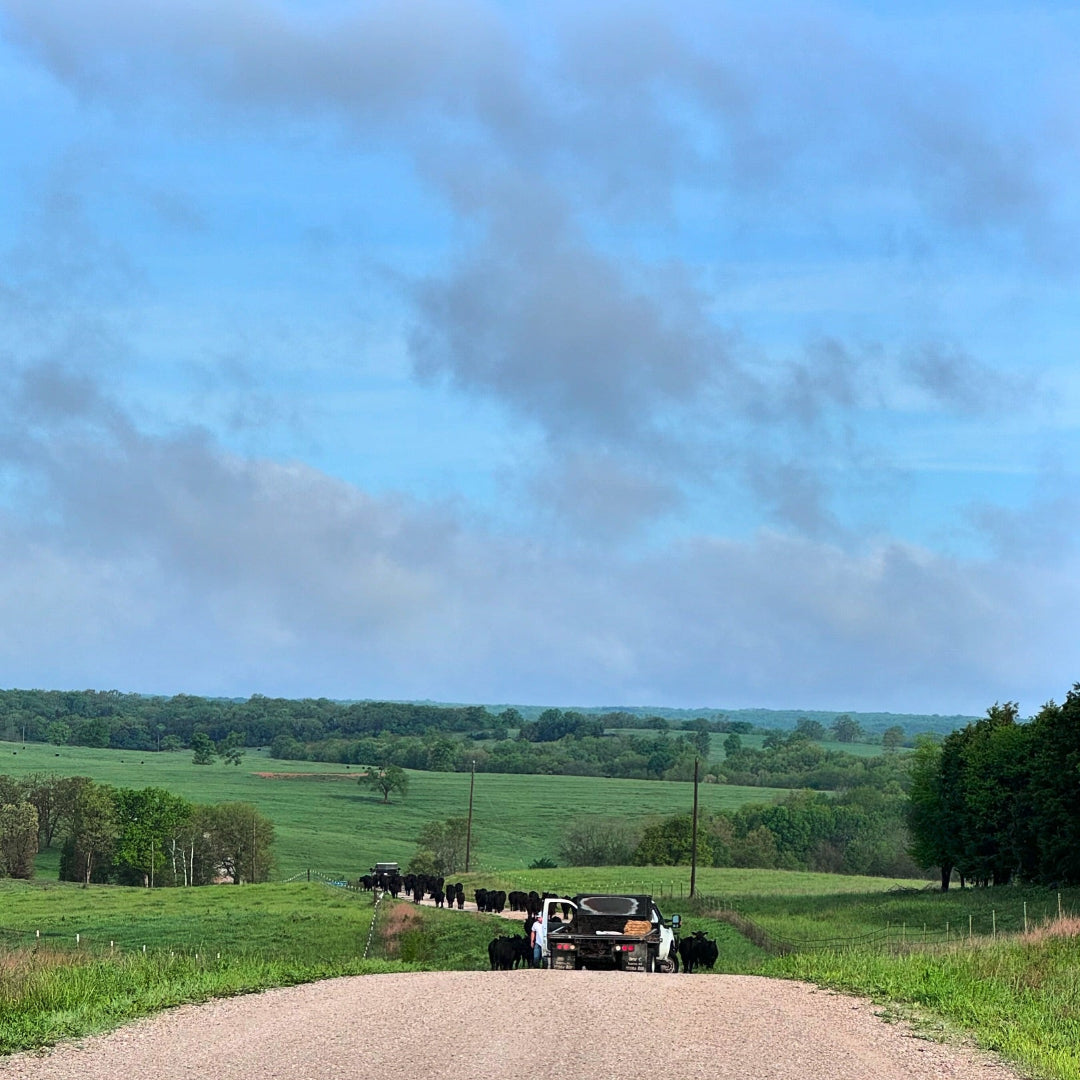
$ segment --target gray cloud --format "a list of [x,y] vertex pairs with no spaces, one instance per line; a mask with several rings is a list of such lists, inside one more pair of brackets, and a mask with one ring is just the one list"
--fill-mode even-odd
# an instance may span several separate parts
[[160,691],[313,693],[592,703],[783,704],[849,706],[977,712],[995,697],[1019,698],[1033,706],[1066,686],[1072,658],[1057,630],[1077,601],[1075,567],[1067,560],[1035,573],[1009,562],[958,562],[895,543],[851,553],[827,543],[762,534],[743,541],[700,540],[632,558],[598,550],[569,550],[522,537],[488,533],[440,507],[368,495],[307,468],[233,458],[197,432],[154,438],[126,424],[50,434],[51,453],[32,464],[44,495],[30,516],[0,512],[0,536],[5,552],[0,585],[0,658],[29,683],[114,685]]
[[902,367],[913,385],[927,394],[936,406],[962,415],[974,415],[1022,409],[1025,401],[1031,401],[1037,387],[1034,378],[1010,377],[980,362],[965,350],[936,343],[926,343],[903,360]]

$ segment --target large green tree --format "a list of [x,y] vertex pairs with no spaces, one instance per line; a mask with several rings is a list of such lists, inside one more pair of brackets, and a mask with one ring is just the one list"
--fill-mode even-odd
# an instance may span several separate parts
[[0,804],[0,876],[28,879],[34,876],[34,858],[38,850],[38,818],[36,808],[28,802]]
[[468,821],[463,818],[453,818],[442,822],[434,821],[426,823],[422,828],[417,839],[418,848],[417,855],[418,860],[431,865],[436,874],[445,875],[456,873],[464,869],[468,834]]
[[397,791],[403,798],[408,791],[408,777],[404,769],[396,765],[388,765],[384,767],[372,769],[358,777],[358,783],[362,786],[371,786],[383,795],[382,803],[388,803],[392,792]]
[[95,860],[112,853],[117,839],[118,827],[113,790],[107,786],[90,783],[80,788],[75,802],[71,840],[73,844],[76,864],[79,868],[84,887],[88,887],[92,878]]

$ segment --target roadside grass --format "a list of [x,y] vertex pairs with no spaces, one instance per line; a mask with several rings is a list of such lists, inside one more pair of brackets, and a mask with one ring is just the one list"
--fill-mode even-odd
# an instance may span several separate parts
[[65,1039],[108,1029],[171,1006],[339,976],[419,969],[407,960],[364,955],[373,912],[373,898],[319,884],[298,883],[283,885],[156,890],[96,886],[89,889],[63,883],[29,883],[0,880],[0,905],[4,925],[0,932],[0,1053],[37,1048]]
[[798,953],[772,959],[761,966],[760,974],[800,979],[840,991],[866,996],[880,1004],[902,1007],[904,1015],[929,1036],[940,1037],[962,1033],[974,1038],[981,1047],[1001,1054],[1030,1075],[1051,1080],[1075,1080],[1080,1074],[1080,937],[1044,936],[993,942],[911,949],[897,953],[863,950]]
[[225,955],[219,960],[202,954],[158,953],[104,957],[33,953],[13,958],[0,953],[0,1053],[5,1054],[52,1045],[61,1040],[104,1031],[168,1007],[343,975],[357,975],[412,969],[410,965],[378,959],[326,962],[315,959],[275,960],[259,956]]
[[930,886],[916,887],[895,882],[880,892],[862,894],[852,891],[788,893],[766,889],[739,894],[718,889],[715,901],[706,896],[706,902],[736,910],[759,925],[774,939],[807,949],[839,939],[857,940],[877,935],[897,944],[939,943],[1020,933],[1028,929],[1057,917],[1059,900],[1063,913],[1080,912],[1080,889],[1049,890],[1042,888],[952,889],[945,894]]
[[[0,772],[17,777],[34,772],[89,776],[96,781],[127,787],[159,786],[191,800],[203,802],[245,801],[254,804],[275,824],[277,875],[281,880],[310,868],[353,879],[376,861],[395,860],[405,865],[416,850],[416,837],[424,823],[468,814],[470,776],[461,773],[409,772],[410,792],[384,805],[380,796],[356,784],[359,767],[313,762],[282,762],[249,748],[239,768],[218,763],[194,766],[190,751],[152,753],[0,742]],[[542,857],[555,858],[571,806],[575,815],[619,816],[634,823],[691,809],[692,785],[685,783],[564,776],[481,773],[476,776],[473,813],[473,865],[482,868],[522,868]],[[731,810],[750,802],[767,802],[788,792],[778,789],[707,784],[698,789],[703,809]],[[36,865],[40,877],[57,876],[58,853],[51,851],[40,854]]]

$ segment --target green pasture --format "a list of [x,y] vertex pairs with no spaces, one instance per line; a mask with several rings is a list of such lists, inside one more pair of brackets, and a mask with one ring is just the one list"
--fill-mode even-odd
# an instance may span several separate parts
[[373,896],[304,881],[283,884],[156,889],[98,886],[85,889],[76,883],[49,881],[23,882],[0,878],[0,942],[9,945],[39,945],[100,953],[168,949],[210,954],[255,955],[276,960],[291,959],[337,961],[362,955],[372,917]]
[[1080,889],[1052,890],[1035,888],[953,889],[944,894],[934,887],[912,888],[909,881],[875,893],[840,892],[795,894],[769,890],[733,895],[719,890],[724,906],[733,908],[765,929],[774,940],[812,949],[842,939],[858,940],[889,930],[892,943],[910,944],[954,942],[972,937],[981,939],[1020,933],[1036,927],[1057,915],[1059,898],[1065,915],[1080,911]]
[[[351,877],[378,860],[409,861],[415,849],[415,838],[424,823],[468,814],[469,774],[410,772],[410,792],[403,798],[394,793],[389,804],[354,780],[355,768],[312,762],[280,762],[250,749],[239,767],[222,764],[193,765],[191,751],[152,753],[0,742],[0,772],[21,776],[34,772],[89,776],[96,781],[130,787],[159,786],[198,802],[246,801],[255,804],[276,826],[277,877],[286,878],[310,868]],[[692,784],[565,776],[478,773],[475,782],[473,829],[473,866],[479,869],[522,868],[542,857],[557,859],[557,847],[568,820],[577,815],[604,815],[635,821],[691,810]],[[787,793],[776,789],[709,784],[698,788],[702,807],[715,810],[732,809],[749,802],[763,802]],[[58,859],[48,851],[39,858],[38,874],[55,876]],[[275,773],[289,778],[266,778],[259,773]]]
[[[1024,937],[1011,933],[1026,902],[1030,925],[1058,911],[1055,891],[1010,889],[956,891],[943,895],[885,880],[778,871],[707,869],[699,875],[700,900],[677,895],[686,868],[645,869],[632,867],[505,871],[468,875],[468,884],[568,891],[655,888],[657,881],[675,882],[674,896],[666,895],[661,908],[682,915],[685,933],[703,928],[718,939],[721,971],[779,975],[868,996],[898,1014],[914,1018],[929,1035],[963,1032],[1021,1065],[1028,1075],[1059,1080],[1080,1076],[1080,945],[1077,938]],[[416,910],[408,903],[380,907],[380,927],[398,922],[393,936],[376,933],[368,958],[363,957],[374,911],[372,896],[313,882],[158,890],[0,880],[0,1053],[101,1030],[170,1005],[337,975],[417,968],[484,968],[490,937],[518,930],[514,924],[465,912]],[[891,922],[956,921],[992,910],[998,912],[998,938],[978,933],[969,941],[922,946],[913,932],[903,947],[818,947],[809,937],[852,938]],[[768,956],[719,918],[714,906],[719,902],[765,927],[776,939],[806,936],[801,948],[784,956]],[[1060,894],[1065,915],[1080,907],[1080,889]]]

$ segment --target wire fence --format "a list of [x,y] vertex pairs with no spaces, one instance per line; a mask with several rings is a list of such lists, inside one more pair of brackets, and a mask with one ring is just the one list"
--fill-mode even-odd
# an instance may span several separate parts
[[703,914],[732,925],[751,941],[767,951],[780,954],[874,948],[899,951],[936,946],[984,945],[988,940],[1015,938],[1056,917],[1060,919],[1074,914],[1063,906],[1062,897],[1058,892],[1055,909],[1042,904],[1038,911],[1030,910],[1027,901],[1005,907],[960,913],[954,917],[930,921],[885,920],[884,924],[856,933],[815,936],[800,936],[778,933],[743,914],[721,897],[699,895],[695,901]]

